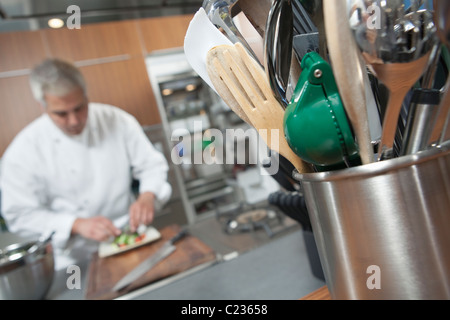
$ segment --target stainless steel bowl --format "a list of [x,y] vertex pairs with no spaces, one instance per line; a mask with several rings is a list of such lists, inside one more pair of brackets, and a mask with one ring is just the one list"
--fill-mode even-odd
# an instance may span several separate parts
[[54,275],[54,257],[53,248],[50,241],[31,254],[27,251],[37,242],[31,242],[12,244],[3,249],[0,249],[0,300],[35,300],[44,299],[46,294],[52,283]]

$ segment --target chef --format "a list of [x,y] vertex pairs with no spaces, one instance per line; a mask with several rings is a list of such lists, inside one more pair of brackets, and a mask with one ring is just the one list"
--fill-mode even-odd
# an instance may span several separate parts
[[[73,64],[57,59],[48,59],[33,69],[30,76],[30,83],[33,94],[43,109],[43,114],[31,123],[16,136],[5,152],[1,165],[2,212],[10,231],[25,236],[55,232],[53,238],[57,269],[89,257],[97,249],[98,243],[120,234],[120,228],[128,223],[133,232],[141,224],[148,225],[153,222],[155,208],[162,206],[170,197],[172,190],[167,180],[168,164],[163,154],[156,150],[143,131],[141,126],[133,116],[116,107],[89,101],[85,81],[80,71]],[[131,187],[133,179],[139,180],[139,195],[135,197]]]

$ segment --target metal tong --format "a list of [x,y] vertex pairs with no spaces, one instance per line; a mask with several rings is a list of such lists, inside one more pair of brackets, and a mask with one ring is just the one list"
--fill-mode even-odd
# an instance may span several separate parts
[[256,55],[253,50],[244,37],[233,22],[232,11],[238,0],[204,0],[202,6],[211,22],[218,27],[223,29],[230,41],[234,44],[239,42],[245,47],[254,58],[256,58]]

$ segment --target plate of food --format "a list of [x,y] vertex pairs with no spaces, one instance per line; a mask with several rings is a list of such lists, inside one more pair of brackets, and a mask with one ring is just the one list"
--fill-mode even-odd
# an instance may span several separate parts
[[157,240],[161,238],[161,234],[158,230],[151,226],[146,227],[142,226],[135,232],[130,232],[125,230],[118,236],[109,241],[104,242],[100,243],[98,253],[100,258],[102,258],[110,256],[124,252],[141,246]]

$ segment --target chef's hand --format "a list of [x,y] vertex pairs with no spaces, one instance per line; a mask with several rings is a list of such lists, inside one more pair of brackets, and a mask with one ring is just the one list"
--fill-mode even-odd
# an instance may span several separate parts
[[108,218],[101,216],[96,217],[88,218],[77,218],[74,222],[72,226],[72,234],[77,234],[89,239],[97,241],[106,241],[109,237],[114,236],[114,237],[120,235],[121,230],[115,227],[113,223]]
[[132,232],[136,231],[136,230],[140,224],[148,225],[153,222],[154,214],[154,207],[155,195],[150,192],[144,192],[146,193],[141,193],[136,202],[131,205],[129,211],[130,218],[129,221],[130,228]]

